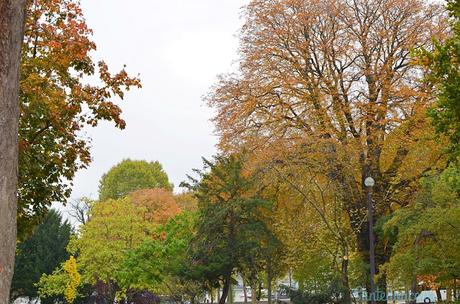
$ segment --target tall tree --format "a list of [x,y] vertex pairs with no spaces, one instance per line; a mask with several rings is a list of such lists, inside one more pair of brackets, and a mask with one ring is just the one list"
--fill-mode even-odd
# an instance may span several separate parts
[[196,215],[190,212],[183,212],[168,220],[168,222],[158,228],[157,232],[161,237],[146,241],[128,253],[117,276],[121,286],[131,291],[140,290],[147,290],[161,294],[170,296],[173,300],[180,299],[184,300],[187,298],[194,304],[198,295],[204,293],[203,285],[197,280],[189,279],[189,273],[187,273],[190,268],[188,256],[187,256],[189,244],[195,232],[195,225]]
[[[200,180],[191,178],[192,184],[187,186],[193,189],[199,204],[199,215],[196,230],[196,235],[191,244],[191,256],[194,276],[200,277],[213,287],[222,282],[223,289],[218,303],[223,304],[227,301],[233,279],[232,275],[242,271],[244,262],[248,260],[248,252],[255,253],[262,250],[252,250],[262,246],[263,241],[268,240],[271,234],[263,220],[263,210],[270,210],[270,203],[260,198],[255,180],[252,175],[245,171],[244,164],[245,157],[241,155],[232,155],[227,157],[217,156],[214,162],[204,160],[206,171],[200,172]],[[253,259],[262,258],[254,254]],[[257,263],[249,263],[253,266]]]
[[23,36],[25,4],[25,0],[0,0],[0,7],[0,228],[1,232],[0,237],[0,304],[8,304],[11,281],[13,274],[16,239],[17,190],[18,180],[18,131],[19,109],[18,95],[19,91],[19,76],[21,45]]
[[[426,68],[411,64],[411,51],[431,45],[433,37],[443,38],[446,28],[444,8],[417,0],[350,0],[330,1],[306,0],[254,0],[247,7],[241,41],[241,57],[239,74],[223,77],[208,98],[209,104],[217,109],[215,121],[220,138],[220,147],[225,151],[234,151],[245,147],[254,151],[260,156],[269,151],[278,150],[280,157],[269,160],[274,163],[287,154],[296,154],[299,167],[320,158],[324,161],[321,170],[327,169],[327,177],[340,184],[342,200],[357,238],[360,251],[368,260],[368,225],[366,217],[366,188],[363,180],[370,175],[377,181],[374,188],[375,210],[377,218],[391,211],[391,203],[406,204],[405,195],[424,172],[436,165],[440,149],[436,146],[425,116],[426,106],[432,102],[430,87],[426,82],[419,81]],[[381,239],[377,239],[377,260],[379,265],[389,258],[389,248]]]
[[35,284],[38,283],[42,274],[51,274],[55,268],[68,259],[69,255],[66,249],[70,239],[71,233],[71,226],[67,221],[63,221],[61,215],[54,210],[50,210],[41,224],[37,226],[32,235],[26,241],[22,242],[18,245],[15,263],[15,270],[12,283],[11,294],[11,298],[23,297],[36,298],[39,294]]
[[451,17],[452,29],[452,36],[444,41],[438,41],[433,49],[425,49],[419,53],[420,61],[430,68],[430,74],[428,78],[437,88],[438,99],[436,105],[431,109],[430,114],[434,119],[434,123],[438,131],[443,133],[450,137],[451,142],[450,146],[454,156],[458,156],[460,151],[460,60],[460,1],[456,0],[447,0],[447,8]]
[[[79,2],[75,0],[28,0],[22,55],[20,87],[19,156],[18,229],[19,237],[24,238],[42,219],[52,202],[65,202],[69,197],[73,178],[77,170],[86,167],[91,162],[89,139],[81,133],[82,128],[95,126],[102,120],[114,122],[115,126],[122,129],[126,126],[121,116],[121,110],[117,104],[119,100],[124,98],[125,92],[131,88],[140,86],[139,79],[128,75],[124,68],[120,71],[112,74],[104,61],[95,62],[90,53],[97,48],[92,39],[92,31],[87,25]],[[96,78],[97,82],[88,83],[88,78]]]
[[68,247],[71,253],[77,256],[77,260],[81,277],[82,284],[90,284],[96,287],[98,294],[107,301],[112,302],[120,288],[115,276],[128,252],[136,247],[149,238],[154,228],[147,222],[143,218],[144,208],[135,205],[127,198],[116,200],[111,199],[93,204],[90,211],[90,219],[81,229],[79,238],[72,239]]
[[422,179],[423,188],[414,196],[414,200],[409,205],[399,209],[389,217],[383,226],[387,236],[397,238],[391,259],[386,266],[391,279],[394,286],[410,286],[414,294],[419,292],[419,283],[429,276],[433,277],[436,285],[455,289],[456,281],[460,276],[460,241],[458,237],[460,230],[460,170],[454,166],[450,166],[440,174]]
[[102,176],[99,187],[99,199],[101,200],[121,198],[136,190],[142,189],[163,188],[170,190],[174,187],[170,183],[167,175],[164,171],[161,164],[157,161],[153,162],[141,161],[126,159],[110,169],[107,173]]

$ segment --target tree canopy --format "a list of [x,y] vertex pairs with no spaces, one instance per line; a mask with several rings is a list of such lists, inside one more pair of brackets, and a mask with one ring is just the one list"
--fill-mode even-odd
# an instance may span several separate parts
[[[219,138],[217,154],[180,185],[187,191],[177,194],[160,162],[125,159],[111,168],[100,180],[98,201],[83,198],[72,204],[71,215],[81,224],[75,232],[52,210],[41,225],[33,229],[52,202],[66,200],[75,171],[90,164],[88,139],[81,136],[84,126],[95,126],[101,119],[115,122],[116,127],[125,127],[115,100],[123,97],[124,91],[140,85],[138,78],[131,78],[124,70],[112,76],[104,62],[94,63],[88,53],[96,48],[76,0],[38,0],[29,5],[21,84],[21,95],[19,220],[21,239],[32,231],[30,239],[19,242],[12,296],[39,296],[43,302],[156,303],[162,301],[195,304],[218,298],[218,304],[233,303],[232,285],[242,282],[245,304],[250,297],[253,304],[264,298],[271,304],[273,291],[287,274],[296,281],[298,289],[286,287],[293,303],[352,303],[355,287],[372,293],[370,238],[375,237],[376,282],[380,291],[404,288],[414,293],[426,288],[435,289],[441,302],[441,289],[447,288],[448,298],[457,294],[460,277],[460,147],[460,72],[460,0],[447,0],[447,6],[421,0],[251,0],[244,9],[245,22],[240,34],[240,57],[237,72],[221,76],[205,99],[215,111],[214,121]],[[98,86],[87,85],[83,80],[92,75],[102,80]],[[363,180],[372,176],[376,183],[370,188]]]
[[452,35],[448,38],[444,40],[438,40],[433,49],[425,49],[419,52],[420,61],[429,67],[430,71],[428,78],[436,87],[436,93],[437,101],[435,106],[430,110],[430,114],[438,131],[450,137],[450,148],[455,157],[459,155],[460,131],[460,46],[460,2],[457,0],[447,0],[447,9],[451,18]]
[[164,171],[161,164],[157,161],[153,162],[141,161],[126,159],[110,169],[107,173],[102,176],[99,187],[99,199],[102,200],[121,198],[136,190],[143,189],[162,188],[172,190],[173,186],[169,181],[167,174]]
[[70,239],[72,231],[71,226],[68,222],[63,220],[60,214],[54,210],[50,210],[45,217],[42,223],[35,228],[31,236],[24,241],[18,244],[15,262],[15,270],[12,283],[11,292],[11,297],[16,298],[21,296],[33,298],[38,296],[38,290],[35,284],[38,283],[42,274],[51,274],[57,266],[69,258],[69,255],[66,249]]
[[[253,152],[261,170],[276,166],[294,168],[289,185],[295,194],[307,183],[311,186],[334,184],[338,200],[354,234],[359,253],[365,261],[369,260],[368,228],[365,178],[371,176],[377,181],[373,189],[375,203],[375,216],[379,218],[391,212],[393,204],[406,205],[410,195],[418,186],[418,179],[428,171],[442,168],[445,164],[442,157],[443,138],[435,136],[434,130],[425,114],[428,107],[434,102],[433,87],[423,79],[428,67],[414,62],[413,51],[433,46],[433,39],[443,39],[449,33],[443,6],[419,0],[375,1],[362,0],[318,1],[313,0],[277,1],[253,0],[247,7],[240,42],[241,56],[237,73],[222,76],[208,96],[209,105],[217,111],[214,120],[219,138],[219,146],[226,154],[244,149]],[[382,265],[391,255],[390,246],[377,235],[377,264]],[[384,276],[380,284],[385,285]]]
[[[113,75],[104,61],[95,62],[90,53],[96,49],[96,45],[92,40],[92,31],[86,24],[81,7],[77,1],[69,0],[51,1],[45,0],[27,1],[25,29],[21,63],[19,139],[18,235],[22,240],[44,216],[52,202],[65,202],[69,197],[72,185],[72,180],[77,170],[87,167],[91,161],[89,139],[80,132],[86,126],[96,126],[100,120],[114,121],[115,127],[122,129],[126,126],[116,101],[123,99],[125,92],[132,88],[141,86],[138,78],[129,76],[124,68]],[[88,77],[95,77],[101,83],[97,85],[87,83]]]

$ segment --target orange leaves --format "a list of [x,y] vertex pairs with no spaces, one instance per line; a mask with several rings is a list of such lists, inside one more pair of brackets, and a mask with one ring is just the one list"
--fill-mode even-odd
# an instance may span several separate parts
[[[92,39],[92,31],[87,25],[78,1],[74,0],[30,0],[28,4],[23,47],[20,86],[21,115],[19,132],[21,147],[19,176],[20,182],[19,217],[23,213],[30,217],[44,213],[53,201],[65,201],[70,193],[70,185],[62,180],[71,180],[78,169],[86,166],[91,162],[88,140],[78,132],[86,126],[96,126],[99,120],[113,121],[116,127],[123,129],[126,123],[121,116],[121,110],[117,103],[124,98],[124,92],[133,87],[141,88],[140,79],[129,76],[124,67],[120,72],[111,73],[103,61],[96,63],[91,57],[91,52],[97,48]],[[87,78],[95,78],[99,80],[87,84]],[[31,214],[29,210],[33,210],[37,213]]]
[[174,198],[171,192],[167,190],[159,188],[139,190],[132,192],[129,196],[132,201],[135,205],[143,207],[146,211],[143,216],[145,220],[158,224],[162,224],[166,223],[168,219],[176,215],[181,211]]

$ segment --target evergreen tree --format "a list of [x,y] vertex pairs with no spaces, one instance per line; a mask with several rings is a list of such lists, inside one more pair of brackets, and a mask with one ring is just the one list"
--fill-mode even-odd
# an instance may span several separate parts
[[38,288],[34,285],[38,283],[42,274],[48,274],[52,273],[54,269],[69,258],[69,254],[66,250],[72,231],[71,225],[67,221],[63,221],[62,217],[56,210],[50,210],[42,222],[28,239],[18,245],[15,263],[14,275],[11,290],[11,297],[16,298],[22,296],[32,298],[37,297]]
[[274,237],[264,222],[264,211],[268,211],[272,208],[270,202],[262,199],[254,177],[244,169],[244,156],[238,155],[232,155],[228,157],[216,157],[215,162],[205,161],[205,171],[200,173],[200,181],[192,179],[193,185],[188,185],[194,192],[198,200],[199,208],[199,215],[196,228],[196,236],[191,242],[190,254],[191,261],[189,265],[194,265],[186,272],[190,275],[203,280],[212,288],[222,285],[222,292],[219,304],[225,303],[229,294],[234,274],[245,272],[259,272],[266,261],[262,253],[265,244]]

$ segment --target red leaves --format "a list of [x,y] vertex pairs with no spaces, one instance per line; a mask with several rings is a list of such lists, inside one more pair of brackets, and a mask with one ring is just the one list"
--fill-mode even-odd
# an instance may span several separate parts
[[[29,1],[23,46],[20,89],[21,110],[20,127],[19,131],[21,157],[20,170],[19,217],[31,218],[45,212],[52,201],[65,201],[70,193],[69,183],[73,178],[77,170],[88,165],[91,161],[89,139],[79,132],[86,126],[96,126],[99,120],[113,121],[116,127],[123,129],[126,123],[121,117],[121,109],[116,103],[124,97],[124,92],[134,86],[140,88],[140,80],[135,77],[130,77],[124,69],[114,74],[110,73],[108,67],[103,61],[96,63],[91,57],[91,52],[97,48],[92,39],[92,31],[87,25],[78,1],[74,0],[35,0]],[[40,211],[31,215],[30,210]],[[87,83],[90,77],[92,82]]]

